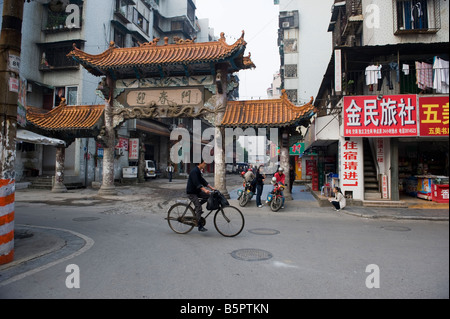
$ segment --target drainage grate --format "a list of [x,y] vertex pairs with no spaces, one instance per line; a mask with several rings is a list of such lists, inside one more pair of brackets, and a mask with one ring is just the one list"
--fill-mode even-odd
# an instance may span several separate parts
[[383,226],[385,227],[380,227],[383,229],[393,231],[411,231],[411,229],[407,227],[399,226]]
[[73,221],[82,222],[89,221],[93,221],[101,219],[97,217],[80,217],[78,218],[74,218]]
[[258,229],[254,229],[248,230],[250,233],[260,235],[275,235],[280,233],[280,231],[274,229],[270,229],[260,228]]
[[263,250],[257,249],[239,249],[241,250],[236,250],[231,253],[231,256],[236,259],[246,261],[261,261],[270,259],[274,256],[271,253]]

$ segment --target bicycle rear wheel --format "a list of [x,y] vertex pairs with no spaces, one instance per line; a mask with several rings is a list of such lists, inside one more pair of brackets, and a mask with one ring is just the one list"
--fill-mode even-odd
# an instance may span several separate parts
[[182,234],[186,234],[190,232],[196,225],[196,220],[194,210],[190,206],[180,203],[175,204],[169,209],[167,218],[169,226],[175,233]]
[[226,237],[234,237],[241,233],[244,227],[245,222],[244,217],[240,210],[235,207],[231,206],[226,206],[221,208],[215,213],[214,220],[214,224],[217,231],[222,235]]

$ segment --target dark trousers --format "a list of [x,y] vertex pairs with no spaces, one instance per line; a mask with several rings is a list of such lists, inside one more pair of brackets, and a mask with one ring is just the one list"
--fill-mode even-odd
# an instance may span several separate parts
[[261,202],[261,197],[263,190],[263,185],[256,185],[256,205],[258,206],[262,205]]
[[199,221],[203,213],[202,206],[208,200],[209,196],[209,195],[204,192],[200,192],[199,194],[188,194],[188,198],[194,203],[195,209],[195,213],[197,221]]
[[340,209],[340,203],[337,201],[331,201],[332,205],[337,209]]
[[172,182],[173,174],[173,172],[170,172],[168,173],[169,177],[169,182]]

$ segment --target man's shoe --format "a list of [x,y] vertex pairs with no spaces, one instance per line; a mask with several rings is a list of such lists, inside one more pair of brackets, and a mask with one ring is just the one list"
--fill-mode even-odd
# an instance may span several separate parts
[[206,227],[201,226],[199,228],[198,226],[198,231],[203,232],[209,231],[205,228]]

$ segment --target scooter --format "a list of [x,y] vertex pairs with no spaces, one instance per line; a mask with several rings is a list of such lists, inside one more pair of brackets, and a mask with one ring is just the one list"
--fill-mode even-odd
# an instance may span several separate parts
[[272,183],[274,186],[274,188],[272,192],[268,194],[267,201],[267,203],[270,207],[272,211],[276,212],[280,210],[283,205],[284,201],[284,197],[282,195],[283,190],[284,191],[285,187],[283,184],[272,181]]

